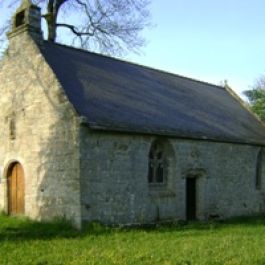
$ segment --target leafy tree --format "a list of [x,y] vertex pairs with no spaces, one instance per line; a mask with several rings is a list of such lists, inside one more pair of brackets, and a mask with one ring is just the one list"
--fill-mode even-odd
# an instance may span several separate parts
[[244,91],[244,95],[248,98],[250,105],[250,106],[254,113],[256,113],[261,119],[261,120],[265,121],[265,76],[262,76],[257,80],[255,84],[252,88],[251,90]]
[[[40,7],[42,12],[43,21],[45,21],[48,40],[61,42],[66,39],[73,45],[81,47],[85,49],[100,51],[109,54],[121,55],[130,51],[138,52],[140,48],[144,45],[144,38],[140,36],[142,30],[149,25],[150,17],[150,13],[148,9],[151,0],[32,0],[32,2]],[[0,22],[0,46],[6,43],[5,35],[10,26],[11,16],[22,1],[20,0],[4,1],[0,1],[0,10],[5,10],[8,15],[6,21],[2,18]],[[23,1],[31,1],[29,0],[22,0]]]

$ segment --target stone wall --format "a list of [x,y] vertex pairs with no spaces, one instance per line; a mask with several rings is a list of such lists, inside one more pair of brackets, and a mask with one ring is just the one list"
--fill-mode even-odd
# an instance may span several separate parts
[[104,223],[125,224],[147,223],[171,219],[186,219],[186,177],[196,177],[197,183],[197,217],[202,220],[214,217],[225,218],[233,216],[248,215],[264,212],[265,168],[264,155],[263,162],[262,186],[260,190],[255,188],[256,158],[260,147],[246,145],[189,140],[173,139],[162,139],[165,143],[166,148],[172,150],[166,153],[169,158],[167,180],[167,185],[160,187],[150,186],[148,182],[148,155],[152,143],[156,138],[151,136],[131,135],[91,131],[84,126],[81,133],[81,169],[82,216],[83,220],[98,220]]
[[[76,114],[51,70],[40,53],[38,47],[26,32],[25,32],[11,38],[8,50],[0,64],[0,89],[1,93],[0,102],[1,109],[0,114],[0,175],[1,179],[0,188],[0,208],[7,211],[7,169],[12,161],[17,161],[22,164],[25,175],[25,214],[31,218],[40,219],[50,219],[54,217],[63,217],[73,220],[76,225],[80,226],[80,193],[79,170],[79,123]],[[10,135],[10,121],[15,123],[15,137]]]

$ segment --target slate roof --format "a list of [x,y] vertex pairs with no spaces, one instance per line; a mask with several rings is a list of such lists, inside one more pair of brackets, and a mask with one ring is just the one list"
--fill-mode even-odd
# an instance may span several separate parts
[[94,129],[143,133],[165,135],[195,139],[205,139],[224,142],[247,143],[261,145],[265,145],[265,128],[259,120],[243,106],[236,96],[223,87],[210,84],[149,68],[81,50],[45,41],[40,48],[46,60],[53,70],[64,89],[66,94],[80,116],[84,116],[90,128]]

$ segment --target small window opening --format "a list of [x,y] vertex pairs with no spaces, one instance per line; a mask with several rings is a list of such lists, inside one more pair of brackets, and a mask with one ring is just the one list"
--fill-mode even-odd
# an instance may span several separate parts
[[11,118],[9,125],[9,127],[10,139],[14,140],[16,137],[16,128],[15,119],[13,118]]
[[256,164],[256,170],[255,183],[256,189],[261,189],[261,185],[262,173],[262,150],[260,149],[257,155]]
[[148,182],[151,183],[164,183],[165,181],[165,160],[164,153],[163,149],[161,145],[157,143],[154,143],[151,148],[150,150],[149,157],[149,165]]
[[23,11],[19,12],[16,16],[15,22],[15,26],[18,27],[24,24],[25,24],[25,11]]

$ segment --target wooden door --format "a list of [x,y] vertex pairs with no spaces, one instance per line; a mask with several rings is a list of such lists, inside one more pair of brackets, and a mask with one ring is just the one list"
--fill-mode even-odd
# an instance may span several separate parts
[[24,174],[22,166],[18,163],[14,163],[9,170],[8,175],[8,213],[11,215],[20,215],[24,214],[25,205],[24,198]]
[[186,181],[186,216],[187,220],[195,220],[196,218],[196,178],[187,178]]

